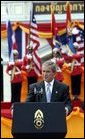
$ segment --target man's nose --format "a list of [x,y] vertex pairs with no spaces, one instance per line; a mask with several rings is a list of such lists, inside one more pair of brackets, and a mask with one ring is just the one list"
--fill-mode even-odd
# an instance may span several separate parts
[[43,71],[43,75],[46,75],[48,73],[44,72]]

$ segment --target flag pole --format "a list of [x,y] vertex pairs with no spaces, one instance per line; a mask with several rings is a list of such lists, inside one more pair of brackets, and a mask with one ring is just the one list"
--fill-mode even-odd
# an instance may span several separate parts
[[[51,26],[52,38],[52,45],[55,45],[53,43],[55,32],[54,34],[55,29],[54,31],[55,26],[55,22],[54,11],[54,6],[55,4],[52,0],[51,3]],[[53,50],[53,46],[52,47]]]
[[32,20],[32,16],[33,4],[31,0],[30,5],[30,12],[29,25],[29,34],[28,39],[29,37],[28,41],[29,40],[28,46],[30,46],[30,32]]

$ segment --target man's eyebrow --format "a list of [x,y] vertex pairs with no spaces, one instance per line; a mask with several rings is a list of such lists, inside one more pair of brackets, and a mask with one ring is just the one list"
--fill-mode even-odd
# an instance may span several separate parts
[[48,72],[51,70],[42,70],[44,73],[45,71]]

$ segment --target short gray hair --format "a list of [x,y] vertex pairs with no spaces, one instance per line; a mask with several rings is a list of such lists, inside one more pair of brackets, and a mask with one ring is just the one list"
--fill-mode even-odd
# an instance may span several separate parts
[[53,72],[56,72],[57,70],[57,65],[53,62],[50,60],[46,61],[41,65],[44,66],[49,67],[50,66]]

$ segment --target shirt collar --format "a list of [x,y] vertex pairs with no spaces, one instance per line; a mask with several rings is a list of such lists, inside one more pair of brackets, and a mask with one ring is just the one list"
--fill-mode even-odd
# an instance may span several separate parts
[[45,86],[47,86],[48,82],[51,86],[53,86],[54,80],[54,79],[50,82],[43,81],[45,82]]

